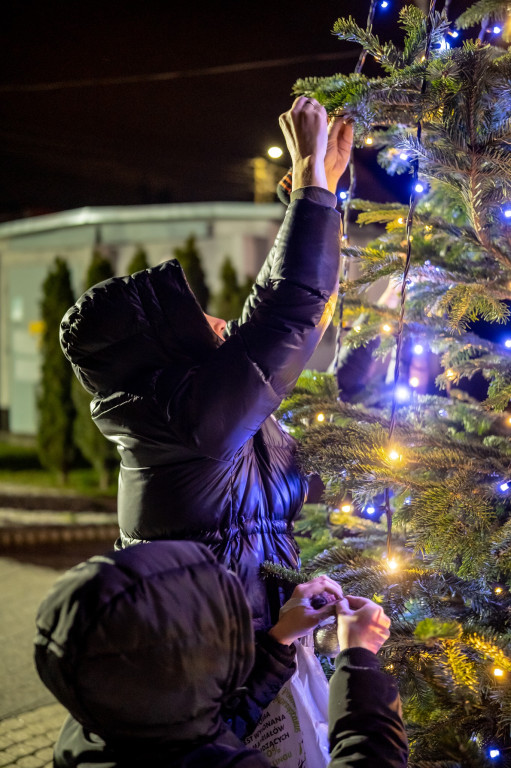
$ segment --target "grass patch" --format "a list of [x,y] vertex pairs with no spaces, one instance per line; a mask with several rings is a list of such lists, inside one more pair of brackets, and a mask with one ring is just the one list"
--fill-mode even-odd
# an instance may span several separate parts
[[48,488],[79,493],[83,495],[102,497],[115,497],[117,492],[117,472],[107,491],[98,491],[98,479],[95,470],[89,467],[79,467],[71,470],[65,484],[61,484],[57,475],[41,467],[35,447],[16,445],[0,442],[0,482],[38,488]]

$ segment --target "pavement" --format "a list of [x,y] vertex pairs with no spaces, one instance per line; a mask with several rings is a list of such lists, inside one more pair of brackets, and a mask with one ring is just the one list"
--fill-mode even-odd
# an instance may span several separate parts
[[39,680],[33,661],[33,644],[36,612],[41,601],[60,574],[73,565],[91,556],[110,550],[117,535],[116,516],[111,504],[101,504],[77,497],[43,492],[20,494],[19,488],[1,486],[0,491],[0,660],[0,768],[51,768],[53,746],[65,717],[65,711]]

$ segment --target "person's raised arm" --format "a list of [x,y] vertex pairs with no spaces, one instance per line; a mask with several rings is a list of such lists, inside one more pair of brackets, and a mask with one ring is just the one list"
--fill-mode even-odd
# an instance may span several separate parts
[[[332,118],[328,123],[325,146],[324,127],[326,112],[316,100],[298,96],[289,111],[281,115],[279,120],[293,163],[291,175],[294,197],[299,194],[334,208],[337,201],[332,194],[328,195],[327,190],[335,195],[338,182],[348,165],[353,139],[353,131],[352,124],[344,120],[342,116]],[[261,290],[268,284],[276,248],[274,247],[270,251],[256,279],[251,292],[245,303],[238,323],[246,321],[249,317],[260,299]],[[314,132],[319,130],[322,134],[321,145],[315,143]],[[325,194],[315,193],[314,188],[324,190]],[[312,126],[308,121],[312,116]]]
[[[290,391],[318,344],[333,315],[338,285],[340,257],[339,238],[340,216],[332,205],[319,203],[304,196],[292,201],[277,239],[272,260],[248,317],[226,340],[210,359],[196,367],[171,394],[166,392],[165,377],[158,384],[157,400],[170,397],[164,404],[174,427],[193,449],[217,459],[227,460],[246,443]],[[342,166],[334,160],[327,175],[325,162],[329,139],[326,112],[322,106],[300,97],[281,118],[299,181],[321,186],[303,187],[335,199],[328,189],[329,174],[339,174]],[[338,148],[340,140],[338,132],[333,145]]]

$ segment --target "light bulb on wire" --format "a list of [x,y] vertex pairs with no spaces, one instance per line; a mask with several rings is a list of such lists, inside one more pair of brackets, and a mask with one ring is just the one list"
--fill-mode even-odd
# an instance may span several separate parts
[[491,748],[488,753],[490,758],[493,759],[495,759],[499,757],[500,755],[500,750],[495,748]]
[[411,396],[410,390],[403,384],[396,386],[395,396],[398,403],[405,403],[409,401]]
[[506,208],[504,211],[504,217],[508,219],[511,219],[511,208]]

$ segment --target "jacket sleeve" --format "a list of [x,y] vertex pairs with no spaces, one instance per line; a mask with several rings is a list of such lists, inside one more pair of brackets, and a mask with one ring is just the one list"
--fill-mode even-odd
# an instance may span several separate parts
[[279,643],[264,631],[258,630],[255,634],[255,663],[249,677],[245,683],[246,694],[235,699],[223,713],[224,718],[236,735],[242,740],[249,735],[255,728],[261,716],[262,711],[276,696],[284,684],[292,675],[296,668],[294,646],[286,646]]
[[[268,285],[271,277],[273,264],[279,241],[279,235],[264,262],[255,280],[251,291],[244,304],[240,318],[236,321],[231,321],[228,325],[228,330],[229,334],[233,333],[238,326],[248,320],[264,295],[265,289]],[[337,200],[335,195],[325,189],[314,187],[304,187],[293,192],[291,196],[291,201],[301,199],[308,199],[327,207],[335,208]],[[339,226],[343,223],[340,219]]]
[[377,656],[364,648],[352,648],[341,652],[336,659],[336,669],[330,681],[329,712],[330,768],[345,768],[355,766],[362,768],[405,768],[407,764],[408,749],[407,740],[401,713],[401,705],[396,683],[392,678],[381,671]]
[[[214,458],[228,460],[259,428],[262,423],[279,405],[284,396],[289,393],[320,340],[333,315],[339,276],[339,232],[340,218],[337,210],[306,199],[297,199],[289,206],[276,243],[265,286],[260,285],[258,301],[247,320],[202,364],[191,369],[166,403],[167,415],[182,441],[191,448]],[[158,402],[164,397],[164,377],[156,390]]]

